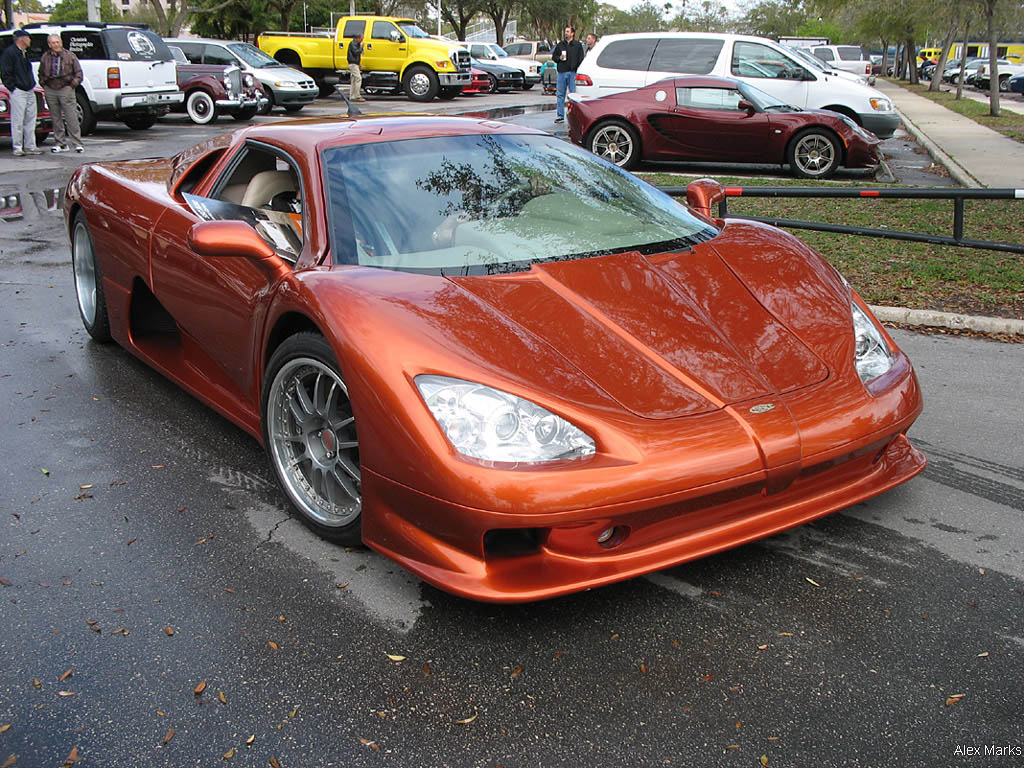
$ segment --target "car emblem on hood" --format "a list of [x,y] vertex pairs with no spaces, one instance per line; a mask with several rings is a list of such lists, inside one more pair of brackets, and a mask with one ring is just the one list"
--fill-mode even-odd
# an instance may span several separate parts
[[775,408],[775,404],[771,403],[761,403],[763,404],[758,404],[750,408],[749,412],[756,414],[764,413],[772,410]]

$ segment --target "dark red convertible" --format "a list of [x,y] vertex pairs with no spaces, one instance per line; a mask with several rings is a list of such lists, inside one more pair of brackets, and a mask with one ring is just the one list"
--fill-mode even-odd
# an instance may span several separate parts
[[831,177],[839,167],[868,168],[877,167],[879,139],[842,114],[826,110],[807,110],[786,104],[746,83],[715,77],[683,77],[666,79],[642,88],[593,99],[569,100],[568,121],[571,140],[621,167],[631,169],[642,160],[683,160],[709,162],[787,164],[796,176],[821,179]]

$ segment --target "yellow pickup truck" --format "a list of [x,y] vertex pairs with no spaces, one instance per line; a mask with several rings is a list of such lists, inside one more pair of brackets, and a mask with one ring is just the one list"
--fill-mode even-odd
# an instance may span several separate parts
[[347,50],[352,40],[361,33],[364,37],[361,65],[363,72],[362,88],[368,92],[404,92],[412,100],[424,102],[436,98],[453,99],[472,79],[469,53],[462,47],[430,36],[411,19],[377,16],[347,16],[339,19],[335,35],[280,32],[265,32],[258,37],[258,47],[282,63],[302,70],[315,79],[323,94],[330,91],[334,83],[348,81]]

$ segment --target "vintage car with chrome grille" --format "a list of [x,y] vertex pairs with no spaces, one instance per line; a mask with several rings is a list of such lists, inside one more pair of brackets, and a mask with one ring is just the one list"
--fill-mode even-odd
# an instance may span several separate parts
[[169,45],[177,68],[177,81],[180,89],[185,96],[184,102],[171,110],[178,112],[184,111],[195,124],[208,124],[225,113],[240,121],[250,120],[262,108],[266,108],[268,101],[261,87],[250,73],[243,73],[238,67],[210,64],[191,64],[178,46]]
[[442,589],[474,599],[501,602],[538,600],[627,579],[775,534],[878,495],[922,472],[926,459],[906,438],[923,405],[912,364],[840,273],[798,238],[762,223],[715,219],[711,209],[724,190],[711,179],[691,183],[685,206],[614,165],[552,135],[487,119],[394,115],[282,122],[244,127],[164,159],[86,164],[72,175],[64,201],[79,315],[96,342],[115,341],[264,444],[272,472],[297,516],[324,538],[345,545],[364,544]]

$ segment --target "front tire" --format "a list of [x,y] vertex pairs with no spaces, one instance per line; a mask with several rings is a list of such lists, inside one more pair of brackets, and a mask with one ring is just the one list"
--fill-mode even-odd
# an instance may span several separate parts
[[306,526],[327,540],[350,546],[361,544],[361,474],[356,426],[348,391],[331,347],[320,334],[304,332],[291,336],[280,345],[271,357],[263,381],[262,412],[263,437],[271,466],[282,489]]
[[450,100],[455,98],[462,93],[462,86],[446,86],[441,88],[438,94],[438,98],[444,100]]
[[406,74],[403,85],[406,95],[412,100],[420,102],[428,102],[433,100],[438,94],[440,87],[436,73],[427,67],[417,66],[411,68]]
[[217,112],[215,102],[209,94],[201,90],[194,90],[186,97],[186,112],[193,123],[200,125],[205,125],[214,121],[217,116]]
[[283,109],[284,109],[286,113],[294,113],[298,112],[303,109],[305,105],[301,104],[291,104],[287,105],[283,105]]
[[122,119],[123,121],[131,130],[146,130],[153,126],[157,120],[155,116],[147,114],[141,115],[130,115]]
[[488,73],[488,86],[486,92],[489,94],[493,94],[498,92],[498,82],[496,77],[492,74]]
[[111,339],[109,321],[103,285],[102,272],[97,261],[92,239],[84,213],[80,209],[74,217],[71,230],[72,258],[76,295],[84,327],[93,339],[101,343],[108,343]]
[[798,134],[791,142],[787,150],[787,159],[794,175],[802,178],[815,179],[823,179],[831,177],[839,167],[841,156],[840,144],[831,133],[822,129],[808,129]]
[[624,169],[629,170],[634,169],[640,160],[641,148],[639,135],[633,127],[623,122],[617,121],[607,121],[597,125],[590,131],[586,144],[587,148],[594,154]]

